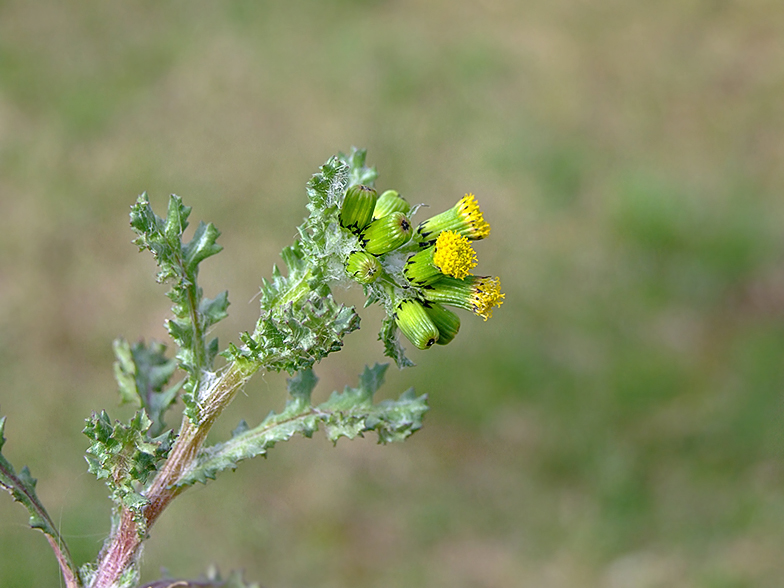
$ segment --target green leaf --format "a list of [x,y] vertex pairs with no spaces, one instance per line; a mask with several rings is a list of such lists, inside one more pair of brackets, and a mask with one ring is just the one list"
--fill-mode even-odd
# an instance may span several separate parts
[[14,500],[23,505],[29,513],[29,524],[31,528],[38,529],[52,538],[52,547],[58,552],[58,557],[75,576],[77,569],[70,555],[68,548],[48,513],[38,497],[35,489],[37,482],[25,465],[18,474],[12,465],[2,454],[2,449],[5,443],[4,430],[6,418],[2,417],[0,421],[0,486],[11,494]]
[[284,307],[288,304],[295,304],[310,292],[315,290],[322,295],[330,295],[329,286],[322,280],[314,276],[313,269],[307,263],[301,242],[297,241],[292,245],[283,249],[281,255],[287,267],[287,276],[283,275],[277,266],[273,266],[271,281],[262,278],[262,286],[260,296],[260,306],[262,312]]
[[[125,506],[133,512],[137,521],[143,523],[142,510],[147,502],[142,493],[145,484],[171,449],[173,435],[172,431],[155,438],[150,438],[148,432],[152,423],[143,410],[139,410],[127,425],[117,421],[112,423],[107,413],[94,414],[87,420],[83,432],[93,442],[87,452],[88,471],[105,480],[111,492],[111,498],[116,504]],[[140,532],[144,531],[143,525],[140,525]]]
[[205,298],[197,280],[199,263],[223,250],[216,242],[220,233],[214,225],[200,222],[191,241],[185,244],[182,239],[191,210],[175,195],[170,196],[166,219],[160,218],[153,212],[146,194],[142,194],[131,209],[131,227],[140,236],[134,241],[141,249],[150,249],[160,268],[158,281],[173,280],[173,285],[167,294],[173,302],[173,318],[167,322],[167,327],[172,338],[179,347],[176,357],[180,366],[189,374],[183,386],[186,392],[183,397],[188,417],[194,422],[198,421],[197,397],[204,373],[212,371],[218,348],[217,339],[208,339],[207,334],[210,327],[227,316],[228,300],[226,291],[211,299]]
[[427,409],[426,396],[417,397],[412,388],[405,392],[397,401],[387,400],[373,405],[373,396],[383,382],[389,364],[377,364],[372,368],[366,367],[360,378],[359,388],[347,388],[342,392],[334,392],[328,401],[317,407],[319,413],[330,414],[329,418],[322,419],[327,437],[335,443],[340,437],[353,438],[369,431],[375,431],[378,435],[380,443],[402,441],[422,426],[422,418]]
[[312,292],[306,299],[295,304],[290,303],[282,308],[278,306],[262,315],[253,334],[244,333],[241,338],[245,346],[241,349],[231,345],[226,354],[230,359],[251,361],[268,370],[294,372],[308,368],[331,353],[342,348],[344,336],[359,328],[360,319],[353,308],[338,304],[331,295],[322,297]]
[[313,214],[331,207],[338,206],[341,202],[349,181],[349,165],[338,157],[332,157],[321,167],[319,173],[313,175],[307,186],[307,191],[309,199],[308,208]]
[[255,366],[276,371],[284,370],[293,373],[309,367],[329,354],[342,348],[343,338],[349,333],[359,328],[360,319],[353,308],[339,304],[334,300],[327,283],[320,275],[318,269],[307,263],[302,245],[299,241],[283,250],[281,255],[287,266],[289,276],[284,276],[278,268],[274,266],[271,281],[264,280],[260,297],[261,315],[253,333],[245,333],[240,336],[244,346],[239,348],[231,344],[224,355],[232,361],[243,361]]
[[200,313],[204,316],[208,325],[212,325],[222,320],[228,316],[228,308],[229,304],[228,297],[228,292],[224,291],[214,298],[204,298],[201,302],[199,308]]
[[114,365],[115,377],[118,383],[122,402],[136,404],[145,410],[152,423],[148,433],[149,437],[157,437],[167,428],[163,418],[164,413],[174,402],[182,382],[177,383],[164,390],[177,367],[176,359],[167,359],[165,355],[166,346],[158,342],[152,342],[148,345],[141,341],[131,345],[125,339],[119,338],[113,344],[116,361]]
[[374,187],[378,174],[375,167],[370,168],[365,166],[366,156],[366,150],[353,147],[348,155],[339,152],[338,158],[348,166],[349,186],[362,184],[367,186]]
[[222,247],[215,242],[220,235],[220,231],[211,223],[207,224],[200,222],[192,239],[182,250],[184,255],[185,266],[191,271],[195,271],[200,262],[222,251]]
[[366,367],[357,388],[347,388],[342,392],[334,392],[327,401],[315,407],[311,403],[311,395],[317,380],[311,369],[303,370],[287,381],[291,398],[280,414],[272,413],[256,428],[238,427],[230,440],[201,450],[196,465],[177,485],[185,486],[214,479],[219,472],[228,469],[235,469],[240,461],[267,453],[275,444],[289,439],[297,433],[310,438],[321,424],[328,439],[335,442],[341,437],[353,438],[371,431],[376,431],[380,443],[402,441],[422,426],[422,419],[427,409],[426,396],[416,396],[412,390],[406,391],[397,401],[387,400],[374,404],[373,399],[375,393],[383,382],[383,377],[388,365],[376,365],[371,368]]

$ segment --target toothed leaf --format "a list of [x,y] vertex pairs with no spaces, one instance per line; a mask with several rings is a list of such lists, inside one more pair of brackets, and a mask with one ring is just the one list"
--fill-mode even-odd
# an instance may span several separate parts
[[199,482],[205,483],[225,469],[235,469],[240,461],[267,453],[275,444],[289,439],[296,434],[311,437],[321,424],[328,439],[335,442],[341,437],[353,438],[372,431],[376,431],[380,443],[402,441],[422,426],[422,418],[427,409],[426,396],[416,396],[412,390],[407,391],[397,400],[387,400],[374,404],[372,398],[383,381],[384,374],[388,366],[376,364],[373,368],[365,368],[357,388],[347,388],[342,392],[334,392],[326,402],[314,407],[311,403],[311,395],[317,380],[311,369],[304,369],[288,381],[290,398],[281,414],[271,413],[258,427],[237,429],[229,440],[203,449],[198,456],[196,466],[180,480],[179,485],[189,485]]
[[88,418],[83,432],[93,442],[87,452],[88,471],[101,479],[105,479],[111,492],[110,496],[116,504],[125,506],[133,512],[139,522],[144,521],[141,512],[146,502],[141,492],[149,478],[157,469],[158,464],[166,457],[170,449],[173,438],[172,432],[152,439],[147,434],[152,423],[143,410],[139,410],[127,425],[115,420],[113,424],[105,410]]
[[165,358],[166,345],[158,342],[145,343],[142,341],[132,344],[121,338],[114,341],[114,352],[117,359],[114,365],[115,376],[123,403],[135,403],[145,410],[152,423],[148,432],[149,436],[154,437],[159,435],[167,428],[163,418],[164,413],[174,402],[181,385],[181,381],[164,390],[177,367],[177,360]]
[[211,299],[205,298],[197,280],[199,263],[223,250],[216,242],[220,233],[214,225],[200,222],[191,241],[183,243],[182,238],[191,210],[175,195],[170,196],[166,219],[160,218],[153,212],[146,194],[142,194],[131,210],[131,226],[139,236],[135,242],[141,248],[149,249],[153,254],[160,268],[158,275],[159,281],[172,279],[173,285],[167,295],[172,300],[174,317],[167,322],[168,333],[179,347],[176,356],[180,366],[189,374],[184,384],[185,393],[183,398],[188,416],[194,423],[198,421],[197,399],[204,372],[211,371],[218,348],[218,340],[206,338],[210,327],[227,316],[228,300],[226,291]]
[[305,300],[275,308],[262,315],[253,334],[244,334],[241,339],[245,345],[240,349],[231,345],[226,354],[231,360],[244,360],[254,362],[268,370],[294,372],[308,368],[331,353],[342,348],[344,336],[359,328],[360,320],[354,309],[339,304],[329,295],[322,297],[312,292]]

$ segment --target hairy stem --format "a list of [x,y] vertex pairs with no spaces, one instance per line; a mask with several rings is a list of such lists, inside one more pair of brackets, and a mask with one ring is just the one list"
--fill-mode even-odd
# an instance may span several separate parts
[[[220,375],[203,394],[205,400],[200,406],[200,419],[198,425],[194,425],[187,417],[183,417],[179,435],[168,457],[145,494],[148,503],[143,513],[145,529],[149,529],[174,498],[186,488],[176,486],[182,476],[194,465],[197,455],[217,417],[231,401],[239,390],[260,365],[239,366],[235,363]],[[120,524],[103,553],[91,588],[112,588],[126,569],[135,562],[146,534],[140,532],[131,512],[127,509],[123,509],[120,516]]]
[[[200,388],[198,395],[198,425],[184,415],[178,436],[169,455],[144,494],[148,502],[143,512],[144,521],[141,530],[132,512],[125,507],[121,511],[119,524],[100,557],[97,572],[89,588],[113,588],[122,575],[138,558],[141,546],[150,528],[175,497],[185,490],[186,486],[178,486],[178,482],[195,466],[197,456],[214,422],[233,399],[237,392],[252,375],[275,358],[267,357],[262,361],[235,362],[229,366],[215,379],[205,378],[205,373],[199,374]],[[312,277],[312,270],[307,270],[300,278],[291,282],[283,295],[272,304],[279,309],[301,300],[309,291],[308,282]],[[197,317],[192,317],[194,326],[198,324]],[[189,289],[189,297],[195,290]],[[194,335],[201,335],[199,330]]]

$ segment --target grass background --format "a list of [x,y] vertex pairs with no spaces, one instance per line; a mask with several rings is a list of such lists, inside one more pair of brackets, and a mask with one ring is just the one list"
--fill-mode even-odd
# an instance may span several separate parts
[[[131,413],[116,406],[110,341],[118,335],[164,339],[168,301],[153,280],[154,263],[130,244],[127,207],[145,190],[160,212],[173,191],[194,208],[193,218],[216,222],[225,251],[201,269],[206,294],[229,288],[232,314],[216,331],[225,345],[258,316],[253,297],[304,214],[306,180],[333,152],[363,145],[380,172],[379,185],[444,210],[467,191],[477,194],[494,233],[478,245],[481,272],[501,275],[507,302],[487,324],[468,315],[454,344],[412,355],[419,367],[389,374],[386,395],[414,385],[432,399],[425,428],[403,445],[380,447],[371,439],[332,446],[322,438],[294,441],[180,498],[156,525],[144,554],[143,581],[155,579],[164,565],[173,576],[196,577],[211,561],[270,587],[432,586],[437,587],[773,587],[784,579],[784,456],[782,452],[782,392],[784,388],[784,108],[784,9],[774,0],[581,1],[567,0],[252,2],[71,2],[4,0],[0,6],[0,412],[8,417],[4,455],[38,477],[40,494],[81,562],[94,558],[109,527],[106,489],[85,472],[83,417],[103,407],[116,419]],[[27,529],[23,508],[0,498],[0,586],[58,586],[57,567],[42,536]],[[318,366],[320,396],[355,380],[363,365],[381,359],[377,310],[368,309],[345,351]],[[216,439],[244,417],[251,423],[285,402],[284,378],[271,374],[256,378],[228,413]],[[360,302],[358,291],[339,294],[347,302]]]

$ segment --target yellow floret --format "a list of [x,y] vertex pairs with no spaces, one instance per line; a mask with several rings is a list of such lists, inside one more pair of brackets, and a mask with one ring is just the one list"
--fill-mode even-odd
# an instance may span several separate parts
[[506,294],[500,293],[500,277],[492,278],[488,277],[480,279],[474,284],[472,302],[474,313],[486,320],[492,317],[493,306],[501,307]]
[[487,237],[490,232],[490,225],[484,220],[483,215],[473,194],[469,193],[464,196],[458,203],[458,213],[471,227],[474,239],[482,239]]
[[449,230],[441,233],[436,240],[435,251],[433,255],[433,263],[442,273],[460,279],[466,277],[477,264],[476,259],[476,254],[467,238],[453,231]]

